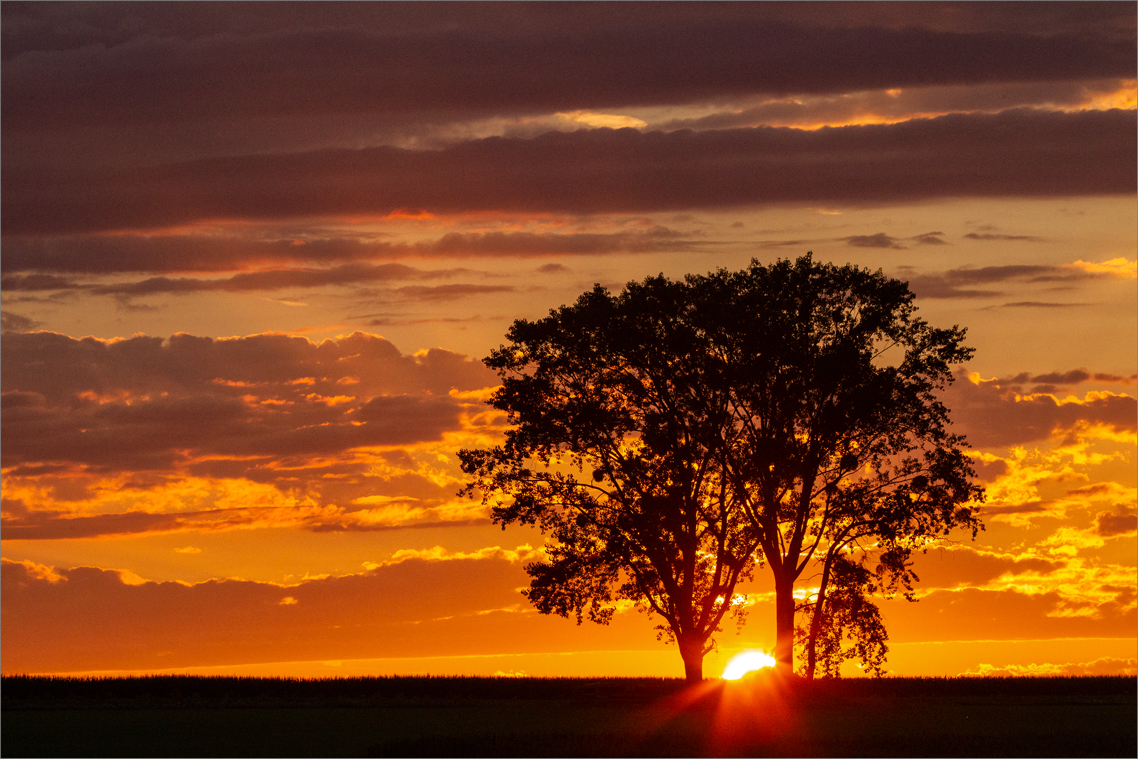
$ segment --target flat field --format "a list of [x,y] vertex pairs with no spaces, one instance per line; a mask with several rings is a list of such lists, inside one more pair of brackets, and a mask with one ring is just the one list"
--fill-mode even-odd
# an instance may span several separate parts
[[732,683],[713,681],[687,688],[681,680],[616,678],[610,679],[443,678],[409,677],[308,680],[183,677],[106,678],[100,679],[5,677],[0,684],[3,711],[0,751],[4,756],[424,756],[429,757],[550,756],[1135,756],[1138,751],[1138,684],[1134,677],[1057,678],[865,679],[804,683],[780,681],[767,674]]

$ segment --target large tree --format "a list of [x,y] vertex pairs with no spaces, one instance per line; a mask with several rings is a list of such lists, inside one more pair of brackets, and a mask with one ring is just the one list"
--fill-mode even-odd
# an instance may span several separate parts
[[535,524],[552,538],[545,548],[547,560],[526,567],[533,580],[526,595],[539,611],[607,623],[619,601],[630,601],[660,619],[659,635],[677,643],[689,681],[702,679],[702,661],[728,614],[741,617],[745,607],[735,592],[737,584],[751,576],[756,565],[757,533],[738,503],[724,466],[723,433],[716,425],[730,424],[729,400],[706,375],[715,367],[702,334],[685,316],[692,313],[690,286],[660,277],[630,285],[617,297],[598,287],[539,321],[516,320],[507,336],[511,343],[494,351],[485,363],[500,372],[503,383],[490,402],[508,413],[511,425],[501,446],[459,452],[464,471],[474,476],[464,492],[482,494],[498,524]]
[[481,493],[498,524],[535,524],[551,537],[546,560],[526,567],[533,580],[526,595],[540,611],[607,623],[618,600],[629,600],[661,618],[660,633],[678,643],[689,680],[702,677],[702,660],[727,614],[744,611],[734,591],[764,557],[773,573],[776,592],[776,658],[787,667],[793,663],[795,585],[809,567],[821,572],[804,637],[811,675],[818,650],[832,672],[845,632],[865,640],[856,650],[870,664],[883,658],[884,629],[867,593],[910,584],[912,551],[957,527],[977,528],[972,502],[979,496],[960,438],[949,433],[947,413],[934,394],[952,379],[951,367],[969,357],[961,329],[936,330],[918,318],[906,284],[863,269],[816,264],[809,255],[797,260],[670,281],[662,275],[631,284],[616,297],[598,287],[539,321],[515,321],[506,344],[485,360],[504,381],[491,401],[511,422],[502,446],[460,452],[470,494]]

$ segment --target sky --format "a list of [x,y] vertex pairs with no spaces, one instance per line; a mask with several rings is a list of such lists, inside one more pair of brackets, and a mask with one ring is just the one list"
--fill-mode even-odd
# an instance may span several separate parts
[[[538,614],[519,593],[545,539],[531,528],[494,526],[478,501],[462,498],[456,450],[500,441],[506,419],[485,404],[498,378],[481,364],[516,318],[537,319],[598,283],[613,290],[659,272],[674,277],[802,256],[865,267],[909,282],[922,316],[935,326],[964,326],[975,354],[943,396],[987,492],[981,534],[955,534],[917,558],[918,602],[882,601],[894,675],[1134,673],[1136,646],[1136,92],[1134,3],[597,4],[5,3],[0,7],[2,357],[0,670],[9,673],[184,673],[319,676],[374,674],[682,675],[679,651],[658,642],[646,616],[623,606],[607,628]],[[748,587],[748,623],[724,628],[704,670],[715,676],[735,651],[774,645],[773,585],[762,572]]]

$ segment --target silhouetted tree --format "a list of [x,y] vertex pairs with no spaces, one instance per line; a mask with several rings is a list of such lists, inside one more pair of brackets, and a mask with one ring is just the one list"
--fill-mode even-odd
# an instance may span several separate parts
[[[678,643],[689,680],[701,677],[702,660],[727,612],[743,612],[735,588],[764,557],[774,575],[776,594],[776,657],[785,668],[793,666],[795,584],[809,566],[822,568],[805,636],[811,677],[820,650],[828,673],[846,633],[866,638],[864,662],[884,661],[884,629],[867,593],[912,585],[911,554],[956,527],[979,528],[973,504],[980,496],[960,437],[948,433],[947,411],[934,395],[952,380],[951,366],[968,358],[963,329],[933,329],[917,317],[907,284],[862,269],[818,264],[807,257],[672,281],[660,276],[631,284],[617,297],[598,287],[540,322],[515,321],[504,345],[485,360],[504,380],[490,402],[510,416],[504,445],[460,452],[464,472],[474,476],[464,493],[480,492],[498,524],[535,524],[552,537],[546,560],[526,567],[533,580],[527,594],[538,610],[607,623],[618,600],[630,600],[664,619],[659,631]],[[872,574],[862,566],[872,557],[877,563]]]
[[481,492],[498,524],[535,524],[553,539],[546,547],[547,560],[526,566],[532,580],[526,595],[538,610],[608,624],[617,601],[630,601],[661,620],[659,635],[677,643],[688,680],[702,680],[702,662],[727,614],[740,618],[745,608],[734,592],[738,582],[750,577],[756,564],[757,535],[747,516],[740,510],[723,465],[723,432],[718,426],[731,423],[728,400],[706,376],[717,364],[698,328],[692,322],[691,284],[655,277],[613,296],[599,286],[539,322],[516,321],[507,334],[510,344],[495,350],[485,363],[500,372],[503,384],[489,402],[510,415],[504,444],[488,449],[459,451],[464,472],[474,476],[464,493]]

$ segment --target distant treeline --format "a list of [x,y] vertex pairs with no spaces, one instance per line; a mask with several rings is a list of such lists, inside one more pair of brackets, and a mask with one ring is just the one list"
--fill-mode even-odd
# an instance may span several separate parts
[[[681,678],[548,678],[437,676],[324,678],[314,679],[171,675],[128,677],[62,677],[13,675],[0,678],[0,698],[4,709],[103,708],[109,705],[123,707],[225,707],[243,705],[284,706],[372,706],[379,702],[433,702],[463,700],[576,700],[649,703],[678,693],[687,687]],[[812,683],[795,682],[791,689],[796,696],[809,701],[851,698],[1010,696],[1115,697],[1135,694],[1138,682],[1134,676],[1098,676],[1090,677],[901,677],[818,680]],[[722,687],[740,687],[732,682]]]

